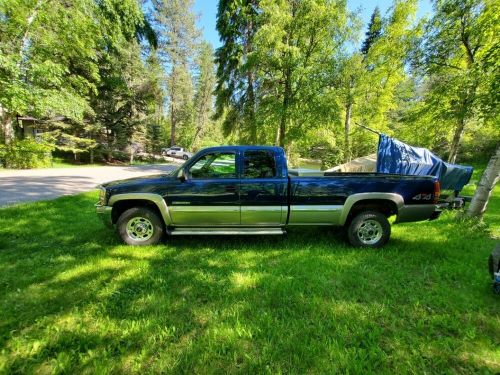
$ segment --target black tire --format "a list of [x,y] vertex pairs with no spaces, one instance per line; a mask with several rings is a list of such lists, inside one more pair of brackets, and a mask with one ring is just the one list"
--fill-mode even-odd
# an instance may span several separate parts
[[500,284],[499,282],[495,282],[493,285],[493,290],[495,294],[500,295]]
[[183,160],[187,160],[190,158],[186,155],[184,155],[182,156]]
[[488,261],[489,271],[491,277],[494,277],[494,273],[496,272],[494,264],[493,254],[490,254]]
[[160,242],[164,233],[164,223],[157,213],[153,210],[146,207],[133,207],[123,212],[118,219],[116,227],[118,234],[124,243],[135,246],[140,246],[153,245]]
[[351,220],[347,228],[347,234],[349,242],[356,247],[378,248],[384,246],[390,238],[391,228],[386,216],[381,213],[373,211],[366,211],[360,213]]

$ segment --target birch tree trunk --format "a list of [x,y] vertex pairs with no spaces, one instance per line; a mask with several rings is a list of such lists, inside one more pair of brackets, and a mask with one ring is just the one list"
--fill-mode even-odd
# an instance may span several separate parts
[[1,131],[4,141],[5,144],[9,144],[14,138],[14,131],[12,115],[11,117],[4,108],[0,105],[0,126]]
[[489,199],[496,184],[500,178],[500,143],[495,152],[491,158],[484,172],[478,185],[466,214],[467,217],[482,217],[482,216],[486,210]]
[[448,158],[448,162],[452,164],[456,162],[456,159],[458,154],[460,142],[465,128],[465,120],[466,119],[462,118],[458,121],[456,129],[455,130],[454,135],[450,149],[450,152]]

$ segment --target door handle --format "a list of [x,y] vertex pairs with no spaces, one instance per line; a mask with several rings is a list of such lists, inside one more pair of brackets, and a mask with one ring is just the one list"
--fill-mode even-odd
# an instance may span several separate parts
[[228,192],[235,193],[236,191],[236,186],[232,185],[229,185],[225,187],[226,192]]

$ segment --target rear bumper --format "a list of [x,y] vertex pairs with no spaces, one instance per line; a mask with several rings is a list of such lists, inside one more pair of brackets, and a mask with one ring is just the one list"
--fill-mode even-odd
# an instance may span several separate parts
[[97,204],[95,206],[96,212],[98,216],[104,224],[108,227],[113,227],[112,218],[112,214],[111,216],[112,211],[112,207],[110,206],[105,206]]
[[432,204],[427,204],[423,205],[410,205],[404,206],[399,209],[397,218],[395,223],[409,222],[413,222],[427,220],[434,220],[438,218],[442,212],[436,205]]

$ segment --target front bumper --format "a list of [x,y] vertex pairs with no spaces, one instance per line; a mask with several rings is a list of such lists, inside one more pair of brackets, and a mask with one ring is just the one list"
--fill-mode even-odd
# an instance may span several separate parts
[[112,207],[110,206],[106,206],[98,204],[96,204],[95,207],[97,215],[106,226],[111,228],[113,227],[112,218]]
[[409,222],[413,222],[427,220],[434,220],[438,218],[442,212],[436,205],[432,204],[424,204],[422,205],[407,205],[400,208],[397,216],[396,223]]

